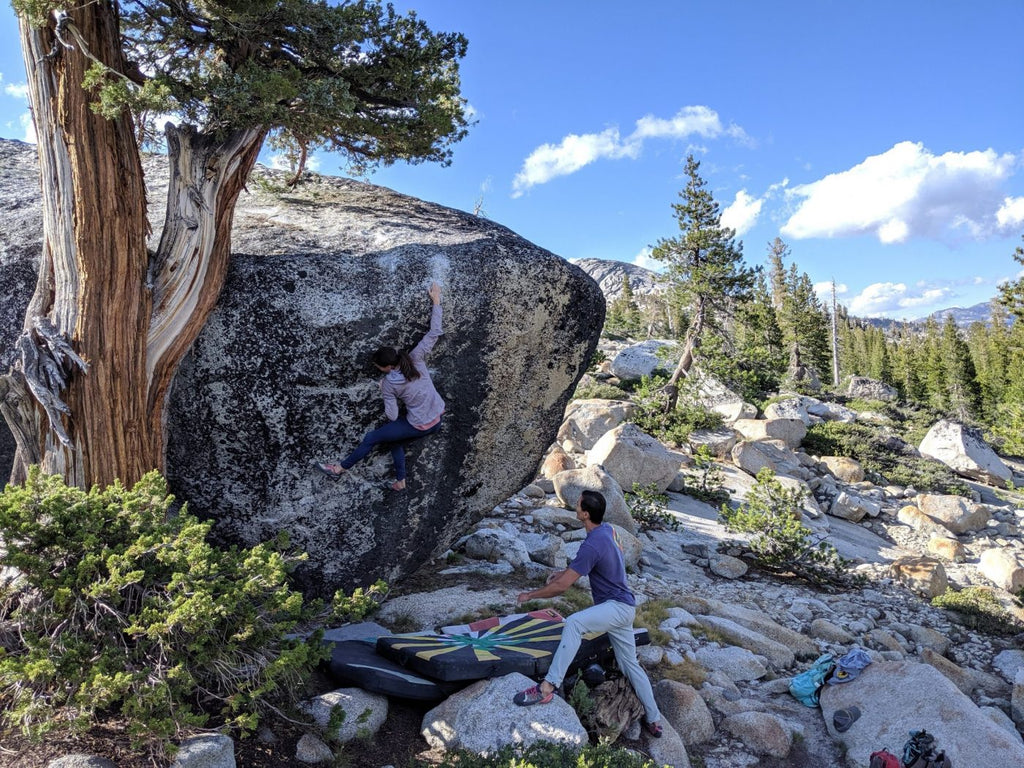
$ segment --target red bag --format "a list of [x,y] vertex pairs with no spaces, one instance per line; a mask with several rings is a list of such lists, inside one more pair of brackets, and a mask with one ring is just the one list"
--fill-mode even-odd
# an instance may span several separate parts
[[870,756],[869,768],[901,768],[900,760],[896,756],[884,749],[879,751],[873,752]]

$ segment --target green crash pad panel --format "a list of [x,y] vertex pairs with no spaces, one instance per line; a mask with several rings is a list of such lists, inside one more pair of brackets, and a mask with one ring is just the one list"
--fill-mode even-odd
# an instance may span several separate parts
[[[537,618],[527,615],[496,627],[467,634],[414,633],[386,636],[377,639],[377,653],[407,668],[432,679],[446,682],[483,679],[518,672],[528,677],[537,677],[546,673],[559,642],[564,622]],[[586,660],[594,659],[611,646],[604,632],[585,634],[571,669]],[[647,643],[646,630],[635,630],[638,645]]]

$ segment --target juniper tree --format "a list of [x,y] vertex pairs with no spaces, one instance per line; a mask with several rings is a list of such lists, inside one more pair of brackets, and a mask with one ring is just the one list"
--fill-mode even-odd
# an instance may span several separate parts
[[[335,6],[313,0],[100,0],[91,2],[15,0],[38,147],[43,193],[44,245],[36,290],[26,315],[18,369],[0,383],[0,400],[19,447],[13,477],[23,477],[26,465],[38,464],[80,486],[137,481],[146,471],[163,465],[165,395],[176,367],[215,304],[227,270],[234,205],[268,135],[305,152],[316,147],[337,152],[357,168],[395,162],[450,161],[451,146],[466,133],[465,103],[460,94],[458,63],[467,48],[462,35],[432,32],[413,12],[403,16],[376,0],[355,0]],[[162,127],[171,170],[165,219],[156,253],[148,253],[145,192],[137,135],[155,136],[160,115],[178,119]]]

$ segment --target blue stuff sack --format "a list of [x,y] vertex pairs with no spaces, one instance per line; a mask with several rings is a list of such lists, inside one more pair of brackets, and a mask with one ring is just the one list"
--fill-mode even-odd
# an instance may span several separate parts
[[836,661],[836,669],[826,682],[831,685],[847,682],[857,677],[865,667],[871,664],[871,659],[867,652],[856,646]]
[[817,659],[812,667],[796,676],[790,681],[789,688],[790,693],[800,702],[809,707],[819,707],[819,695],[822,688],[835,667],[835,661],[832,654],[824,654]]

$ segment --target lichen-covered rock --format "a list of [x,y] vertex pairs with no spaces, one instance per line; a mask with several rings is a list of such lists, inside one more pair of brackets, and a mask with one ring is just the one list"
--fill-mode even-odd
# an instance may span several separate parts
[[[457,539],[474,514],[489,509],[527,483],[558,430],[568,398],[593,355],[605,314],[600,288],[582,270],[488,220],[347,179],[316,176],[283,195],[270,171],[258,169],[271,183],[250,185],[239,198],[232,235],[233,256],[220,301],[175,376],[168,402],[166,468],[172,491],[194,511],[215,521],[215,536],[249,546],[287,532],[293,546],[310,554],[296,576],[303,585],[324,593],[406,575]],[[449,407],[443,428],[410,449],[408,491],[390,492],[391,458],[379,452],[339,483],[312,473],[312,461],[341,458],[383,419],[377,372],[368,361],[379,345],[410,347],[424,333],[430,305],[425,290],[434,279],[443,285],[444,334],[428,361],[434,381]],[[25,144],[1,142],[0,169],[17,199],[0,198],[6,221],[0,237],[0,279],[5,290],[0,355],[8,353],[33,288],[41,221],[35,155]],[[150,219],[158,237],[164,211],[166,160],[156,157],[146,159]]]

